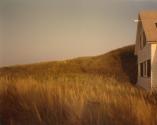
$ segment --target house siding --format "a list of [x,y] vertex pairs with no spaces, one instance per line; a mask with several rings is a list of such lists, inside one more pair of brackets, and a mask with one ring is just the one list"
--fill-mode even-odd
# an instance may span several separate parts
[[[138,78],[137,85],[138,85],[148,90],[157,90],[157,34],[157,28],[155,24],[157,19],[157,11],[150,11],[146,12],[142,12],[140,13],[138,19],[141,21],[138,21],[136,37],[135,54],[137,56],[138,62]],[[150,19],[148,22],[147,19]],[[145,44],[145,40],[146,42],[146,47]],[[151,67],[150,65],[151,62]],[[140,68],[143,67],[142,69]]]
[[152,69],[151,73],[152,77],[151,81],[152,85],[152,89],[156,89],[157,87],[157,44],[151,44],[151,61],[152,65],[151,69]]
[[140,74],[140,63],[141,63],[147,60],[151,59],[151,44],[147,43],[145,47],[141,49],[139,49],[137,54],[138,58],[138,83],[137,84],[142,87],[146,89],[151,89],[151,78],[145,77],[141,77]]

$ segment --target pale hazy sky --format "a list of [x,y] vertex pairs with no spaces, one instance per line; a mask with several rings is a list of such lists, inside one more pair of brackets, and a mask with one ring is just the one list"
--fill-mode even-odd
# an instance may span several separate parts
[[45,61],[50,61],[55,60],[66,59],[81,56],[88,56],[102,54],[113,49],[134,43],[135,39],[136,29],[136,24],[132,21],[137,18],[137,15],[140,10],[148,10],[157,9],[157,0],[0,0],[0,66],[19,64],[30,63]]

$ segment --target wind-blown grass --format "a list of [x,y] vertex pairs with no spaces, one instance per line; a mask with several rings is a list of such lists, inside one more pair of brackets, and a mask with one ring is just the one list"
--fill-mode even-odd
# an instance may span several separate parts
[[131,84],[135,80],[136,68],[136,62],[134,62],[136,58],[133,55],[133,47],[129,47],[122,49],[97,57],[83,58],[61,62],[44,63],[40,64],[24,66],[7,67],[0,69],[0,120],[3,125],[157,125],[157,105],[156,96],[137,87]]
[[[91,78],[91,76],[82,76],[85,78],[79,79],[82,81],[77,80],[73,82],[47,81],[47,83],[40,83],[30,78],[28,79],[20,79],[11,83],[9,81],[1,80],[1,85],[0,98],[0,117],[4,125],[54,125],[105,125],[103,124],[112,125],[149,125],[155,125],[157,122],[157,106],[153,103],[147,99],[147,95],[145,91],[139,90],[128,83],[119,83],[112,78],[104,78],[99,76],[95,76]],[[155,98],[151,97],[154,101],[155,103]]]

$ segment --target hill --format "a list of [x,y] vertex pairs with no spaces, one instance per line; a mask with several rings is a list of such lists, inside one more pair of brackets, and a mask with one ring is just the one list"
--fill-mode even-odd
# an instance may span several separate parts
[[127,82],[136,83],[137,68],[136,65],[136,58],[134,55],[134,45],[122,48],[109,52],[105,54],[93,57],[85,57],[69,60],[53,62],[40,63],[36,64],[18,66],[6,67],[0,69],[0,76],[5,76],[5,75],[13,78],[26,77],[30,76],[36,79],[37,80],[47,80],[47,79],[55,77],[56,78],[60,77],[64,75],[72,75],[74,76],[78,74],[84,74],[99,75],[103,75],[104,77],[108,76],[113,77],[118,80],[123,82]]
[[136,58],[134,55],[134,46],[129,46],[127,47],[121,48],[99,56],[78,58],[70,60],[62,61],[50,62],[18,66],[6,67],[0,69],[0,124],[5,125],[157,125],[157,103],[156,96],[152,93],[147,92],[133,86],[136,81],[137,68],[136,65]]

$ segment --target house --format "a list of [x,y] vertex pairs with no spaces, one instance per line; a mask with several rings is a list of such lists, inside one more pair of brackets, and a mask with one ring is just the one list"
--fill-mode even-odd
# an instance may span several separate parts
[[136,42],[135,49],[135,55],[137,56],[138,70],[138,74],[137,85],[138,85],[148,90],[152,90],[157,89],[157,11],[144,11],[139,13],[137,28]]

